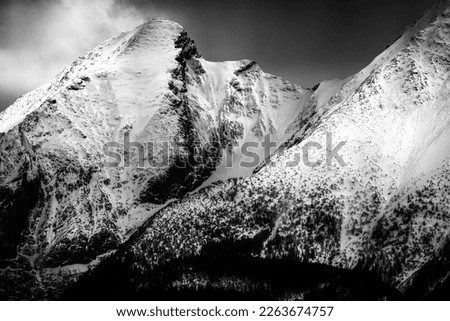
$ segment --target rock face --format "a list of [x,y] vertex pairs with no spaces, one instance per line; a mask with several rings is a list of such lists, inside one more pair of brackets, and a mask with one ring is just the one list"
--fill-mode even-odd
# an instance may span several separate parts
[[[179,25],[159,18],[108,41],[81,58],[50,83],[25,96],[0,115],[0,144],[2,148],[0,175],[0,297],[23,299],[66,298],[118,299],[201,298],[322,299],[361,299],[443,297],[449,293],[450,171],[450,107],[447,99],[450,93],[450,12],[448,1],[442,1],[361,72],[344,80],[325,81],[310,91],[263,72],[254,61],[212,63],[201,58],[193,42]],[[257,161],[246,167],[241,166],[247,155],[233,146],[256,142]],[[276,154],[268,154],[262,143],[268,133],[279,148]],[[147,142],[154,146],[148,154]]]

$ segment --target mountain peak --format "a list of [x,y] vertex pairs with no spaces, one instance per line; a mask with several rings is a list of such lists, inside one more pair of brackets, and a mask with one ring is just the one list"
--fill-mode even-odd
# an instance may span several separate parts
[[[264,137],[269,134],[279,146],[290,134],[286,127],[303,111],[312,93],[279,78],[265,73],[252,60],[209,62],[199,56],[194,42],[178,23],[162,18],[154,18],[132,30],[111,38],[76,60],[45,86],[25,96],[0,114],[0,148],[11,151],[0,165],[0,191],[19,189],[14,182],[23,182],[20,189],[47,196],[33,210],[21,207],[21,194],[17,192],[4,207],[2,192],[0,196],[0,217],[16,217],[18,211],[38,224],[33,228],[33,263],[36,268],[66,266],[89,263],[97,257],[115,249],[137,228],[166,203],[211,182],[250,174],[257,163],[241,169],[238,162],[245,156],[238,150],[228,155],[233,165],[219,168],[222,155],[226,153],[225,147],[248,141],[262,143],[254,150],[264,158]],[[0,224],[0,259],[14,257],[27,227],[23,225],[11,236],[2,232],[11,230],[14,223],[13,219],[9,222]],[[118,164],[111,161],[105,150],[109,143],[122,145],[123,157]],[[147,146],[153,142],[154,150],[142,153],[133,147],[125,153],[126,138],[133,142]],[[166,142],[174,152],[167,155],[164,149]],[[68,244],[77,244],[77,250],[68,248]],[[2,249],[9,251],[2,257]]]
[[156,17],[150,19],[137,27],[136,29],[141,30],[148,30],[146,29],[155,30],[159,30],[157,29],[171,31],[179,33],[184,29],[180,24],[174,21],[164,18],[160,17]]

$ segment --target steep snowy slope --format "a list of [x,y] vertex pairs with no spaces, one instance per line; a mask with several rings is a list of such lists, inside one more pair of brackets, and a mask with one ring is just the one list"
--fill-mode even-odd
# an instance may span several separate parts
[[[448,1],[441,1],[429,13],[362,71],[350,79],[328,83],[328,88],[319,88],[290,129],[297,131],[280,152],[263,165],[250,177],[215,184],[168,206],[159,212],[111,260],[118,263],[131,279],[129,285],[145,293],[155,287],[152,277],[161,277],[162,266],[174,269],[165,286],[175,290],[220,288],[244,293],[253,287],[251,281],[236,276],[219,279],[214,276],[171,265],[183,259],[204,257],[216,245],[227,243],[226,249],[248,257],[270,260],[292,258],[303,262],[318,263],[357,271],[361,270],[373,273],[389,285],[403,292],[425,297],[449,282],[450,184],[450,108],[448,99],[450,92],[450,10]],[[344,162],[339,163],[331,151],[340,144],[338,154]],[[291,298],[305,297],[300,293],[282,294]],[[107,271],[109,266],[118,266],[110,262],[99,271]],[[306,162],[304,152],[307,147],[309,152]]]
[[[293,135],[289,125],[294,119],[302,114],[313,92],[292,84],[281,78],[264,73],[254,61],[249,61],[213,63],[200,59],[196,63],[196,69],[191,68],[189,76],[195,80],[188,84],[188,92],[202,93],[195,98],[200,108],[213,115],[215,127],[218,128],[222,146],[229,146],[233,147],[223,153],[219,168],[209,181],[250,175],[259,163],[251,164],[253,159],[241,154],[241,147],[247,142],[253,142],[251,152],[257,154],[260,161],[271,154],[262,144],[266,138],[266,135],[270,135],[270,141],[278,147]],[[199,68],[203,71],[197,76],[193,71]],[[248,166],[241,166],[243,162],[247,162]]]
[[[314,126],[321,120],[321,116],[330,112],[351,95],[378,69],[394,58],[400,51],[404,49],[416,35],[420,31],[436,19],[439,14],[447,7],[447,1],[441,0],[420,19],[405,32],[379,55],[365,68],[355,75],[342,80],[326,81],[321,84],[315,94],[316,98],[311,100],[308,113],[303,113],[293,126],[297,128],[297,133],[293,137],[285,146],[292,146],[294,142],[299,142],[304,136],[305,131]],[[313,123],[309,120],[313,118]]]
[[[312,92],[281,79],[264,73],[255,62],[246,60],[220,63],[209,62],[200,57],[194,43],[178,23],[160,19],[155,19],[129,32],[124,33],[107,41],[77,60],[49,83],[20,99],[0,115],[0,180],[0,278],[3,283],[1,297],[14,297],[14,284],[24,284],[24,288],[16,287],[18,297],[53,295],[51,289],[59,278],[64,282],[98,262],[103,255],[118,248],[137,228],[165,204],[204,184],[220,179],[250,174],[258,163],[241,172],[236,161],[242,158],[238,148],[233,151],[228,147],[250,141],[261,142],[269,132],[279,146],[290,136],[289,123],[303,112]],[[220,165],[226,157],[235,160],[230,168]],[[257,146],[256,152],[263,155],[263,147]]]

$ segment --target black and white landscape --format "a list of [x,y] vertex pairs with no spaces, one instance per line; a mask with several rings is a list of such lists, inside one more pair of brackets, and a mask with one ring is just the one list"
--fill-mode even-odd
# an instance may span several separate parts
[[0,298],[4,300],[207,300],[211,299],[312,300],[351,300],[450,299],[450,2],[441,0],[361,71],[345,79],[328,80],[308,89],[263,71],[254,60],[211,62],[206,60],[187,31],[178,23],[158,17],[108,40],[72,63],[52,80],[24,96],[0,114]]

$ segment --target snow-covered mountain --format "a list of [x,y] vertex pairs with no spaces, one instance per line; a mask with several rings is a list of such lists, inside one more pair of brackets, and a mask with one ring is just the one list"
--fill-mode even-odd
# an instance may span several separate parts
[[[266,299],[333,298],[376,299],[404,295],[413,297],[442,296],[450,282],[450,211],[450,103],[450,10],[448,1],[441,1],[360,73],[343,80],[324,81],[313,89],[305,89],[265,73],[252,61],[213,63],[201,58],[192,40],[178,24],[159,18],[110,40],[78,60],[50,83],[27,95],[0,114],[1,148],[0,191],[1,296],[12,298],[43,298],[92,296],[96,298],[155,298],[197,292],[236,296],[250,294]],[[148,167],[148,155],[140,156],[137,147],[125,153],[133,166],[105,166],[104,143],[123,142],[126,136],[133,142],[160,144],[151,160],[161,161],[166,156],[162,144],[169,141],[175,152],[169,155],[167,167]],[[250,142],[262,142],[267,133],[280,149],[269,156],[260,143],[255,150],[261,161],[246,169],[238,164],[246,156],[228,146]],[[337,145],[341,162],[330,156]],[[223,166],[223,160],[233,159],[232,167]],[[122,144],[116,144],[116,151],[124,153]]]
[[[194,43],[178,23],[160,19],[154,20],[109,40],[77,60],[54,79],[40,88],[26,95],[0,114],[0,144],[3,151],[0,160],[0,259],[4,260],[3,279],[13,279],[8,269],[25,264],[41,289],[47,277],[83,272],[103,255],[118,248],[138,228],[159,209],[169,202],[200,186],[222,179],[250,174],[257,164],[243,170],[238,165],[243,156],[236,147],[233,152],[231,146],[249,141],[261,142],[268,133],[277,144],[283,144],[292,134],[288,129],[290,122],[302,114],[312,92],[263,72],[255,62],[247,60],[218,63],[206,61],[199,55]],[[145,147],[152,143],[154,149],[139,150],[138,143]],[[233,167],[219,165],[232,161]],[[127,139],[132,146],[128,149],[124,146]],[[259,146],[254,152],[265,154]],[[121,155],[120,163],[112,154]]]

